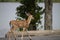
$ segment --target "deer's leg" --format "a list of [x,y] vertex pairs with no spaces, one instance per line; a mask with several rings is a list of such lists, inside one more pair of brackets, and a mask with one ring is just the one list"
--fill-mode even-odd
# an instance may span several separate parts
[[32,40],[32,39],[29,33],[28,32],[27,28],[26,31],[30,40]]
[[13,28],[11,28],[7,35],[7,40],[11,40],[11,33],[13,33]]
[[[13,30],[15,31],[18,27],[15,25]],[[15,40],[16,40],[16,36],[15,32],[13,32]]]
[[7,34],[7,40],[11,40],[11,36],[9,32]]
[[10,40],[10,36],[8,34],[7,39],[8,40]]
[[11,31],[15,39],[16,40],[15,29],[16,31],[17,27],[16,25],[13,25],[11,29]]
[[25,28],[23,28],[23,29],[21,40],[23,40],[23,37],[24,33],[23,33],[25,30]]
[[21,40],[23,40],[23,31],[22,33]]

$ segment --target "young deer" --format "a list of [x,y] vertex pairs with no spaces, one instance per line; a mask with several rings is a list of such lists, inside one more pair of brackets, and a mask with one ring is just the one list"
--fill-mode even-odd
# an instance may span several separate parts
[[[29,13],[25,14],[28,16],[27,20],[12,20],[10,21],[10,25],[12,25],[12,26],[10,30],[12,32],[16,30],[18,28],[23,28],[23,32],[28,28],[32,18],[33,19],[34,19],[33,15],[32,15]],[[23,37],[24,33],[22,33],[22,35],[21,39],[23,40]],[[30,34],[29,36],[30,40],[31,40]]]

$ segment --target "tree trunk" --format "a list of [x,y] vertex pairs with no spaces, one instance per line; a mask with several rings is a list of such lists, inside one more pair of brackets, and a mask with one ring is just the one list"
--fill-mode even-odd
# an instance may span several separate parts
[[45,0],[45,22],[44,27],[45,25],[44,29],[47,30],[52,30],[52,0]]

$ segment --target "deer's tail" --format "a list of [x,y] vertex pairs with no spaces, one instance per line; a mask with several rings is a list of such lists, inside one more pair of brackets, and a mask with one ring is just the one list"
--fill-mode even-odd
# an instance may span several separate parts
[[9,24],[11,28],[11,20],[9,23]]
[[13,32],[12,27],[13,29],[12,22],[12,21],[9,22],[10,28],[10,32]]

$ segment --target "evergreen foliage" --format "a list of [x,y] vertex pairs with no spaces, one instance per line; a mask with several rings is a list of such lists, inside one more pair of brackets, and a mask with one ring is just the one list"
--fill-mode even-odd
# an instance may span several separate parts
[[[40,8],[37,3],[38,1],[38,0],[20,0],[20,3],[23,5],[20,5],[16,8],[17,12],[16,13],[18,17],[23,17],[21,18],[27,19],[26,13],[28,13],[28,12],[32,14],[33,15],[35,19],[31,21],[30,26],[30,28],[28,29],[32,30],[36,30],[36,23],[41,23],[40,19],[42,18],[41,15],[43,14],[44,10],[43,11],[41,6]],[[20,20],[22,19],[20,18],[16,18]],[[42,11],[41,12],[41,10],[42,10]],[[39,1],[40,2],[40,0]]]

